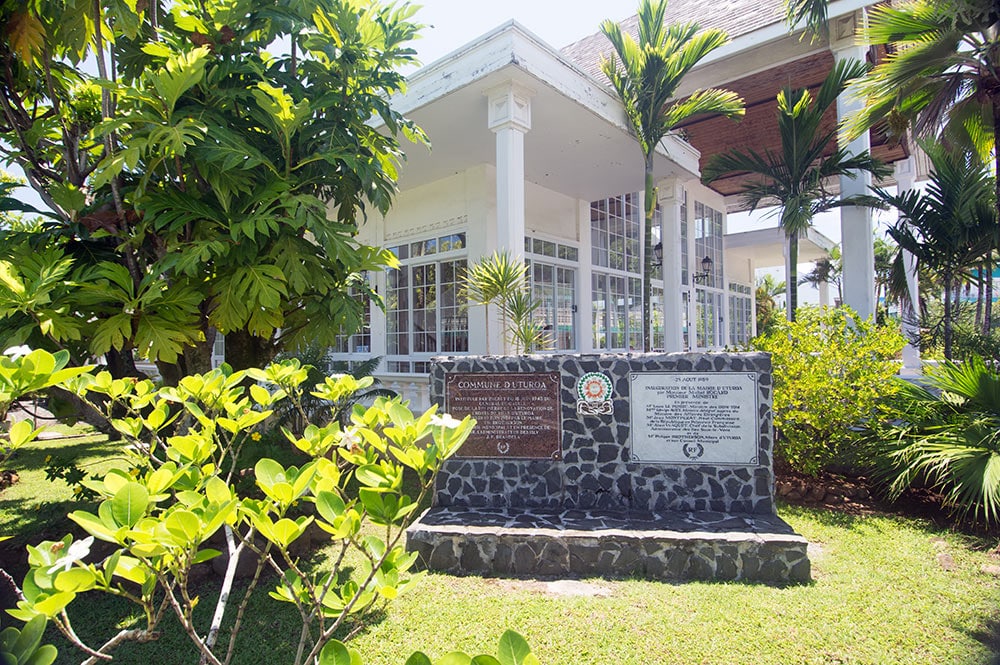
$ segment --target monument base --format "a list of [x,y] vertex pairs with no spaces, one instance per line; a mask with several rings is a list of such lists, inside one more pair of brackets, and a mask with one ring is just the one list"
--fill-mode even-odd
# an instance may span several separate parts
[[568,576],[637,577],[672,581],[693,580],[742,580],[771,583],[805,583],[811,580],[806,540],[777,516],[710,512],[619,513],[606,511],[436,507],[427,510],[407,531],[407,550],[417,552],[419,565],[431,570],[456,574],[512,576]]

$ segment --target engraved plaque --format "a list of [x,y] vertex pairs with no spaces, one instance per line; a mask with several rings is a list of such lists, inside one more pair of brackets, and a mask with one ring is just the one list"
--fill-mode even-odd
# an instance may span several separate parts
[[759,430],[757,373],[753,372],[695,372],[685,373],[644,372],[629,374],[631,393],[630,401],[632,461],[691,465],[758,465]]
[[560,372],[542,372],[538,373],[456,373],[447,375],[445,383],[445,410],[457,419],[471,414],[478,422],[471,435],[456,455],[462,457],[561,459],[560,386]]

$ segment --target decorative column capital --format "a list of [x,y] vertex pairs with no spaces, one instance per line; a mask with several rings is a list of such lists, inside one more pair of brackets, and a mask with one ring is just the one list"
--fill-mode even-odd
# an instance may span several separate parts
[[867,16],[863,8],[849,14],[832,18],[829,23],[830,34],[829,41],[831,50],[836,53],[860,45],[859,37],[866,24]]
[[671,178],[657,183],[657,195],[658,203],[668,204],[679,204],[683,202],[685,193],[683,182],[676,178]]
[[513,128],[523,132],[531,130],[531,97],[535,94],[532,90],[515,82],[509,81],[486,92],[488,99],[488,128],[495,132],[507,128]]

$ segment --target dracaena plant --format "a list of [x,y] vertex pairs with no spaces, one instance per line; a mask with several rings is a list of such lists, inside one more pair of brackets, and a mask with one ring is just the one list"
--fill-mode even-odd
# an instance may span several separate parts
[[[112,378],[107,372],[78,376],[66,385],[113,416],[113,425],[131,445],[133,468],[113,471],[89,485],[101,499],[96,511],[78,510],[68,516],[89,535],[80,541],[70,537],[29,547],[30,570],[24,580],[23,599],[11,614],[25,621],[41,615],[54,622],[71,642],[96,658],[125,641],[153,639],[165,616],[173,614],[200,653],[203,662],[219,665],[234,661],[236,640],[249,597],[268,569],[276,575],[271,597],[295,605],[304,626],[294,663],[334,663],[342,645],[331,641],[346,620],[361,620],[365,613],[386,603],[415,582],[414,554],[407,554],[400,540],[444,461],[460,447],[475,423],[469,418],[459,421],[431,410],[416,416],[401,402],[379,397],[371,407],[356,407],[346,427],[332,416],[326,425],[309,425],[301,434],[285,433],[290,443],[308,456],[301,466],[287,466],[266,457],[253,466],[254,496],[239,492],[234,484],[241,447],[258,433],[282,401],[299,402],[307,389],[332,403],[342,403],[359,385],[350,375],[330,377],[316,387],[304,385],[308,369],[290,362],[240,372],[225,367],[182,379],[176,387],[155,388],[151,382]],[[131,600],[144,618],[142,627],[123,630],[95,648],[76,637],[70,615],[74,598],[93,589]],[[222,530],[229,560],[212,619],[206,626],[195,620],[191,568],[220,555],[207,541]],[[335,570],[318,572],[303,564],[292,552],[295,542],[314,526],[326,536]],[[228,602],[240,556],[248,550],[256,555],[256,570],[240,599]],[[94,539],[112,544],[113,554],[97,562],[89,555]],[[416,497],[403,490],[404,473],[417,478]],[[227,616],[232,623],[228,642],[219,644],[220,627]]]

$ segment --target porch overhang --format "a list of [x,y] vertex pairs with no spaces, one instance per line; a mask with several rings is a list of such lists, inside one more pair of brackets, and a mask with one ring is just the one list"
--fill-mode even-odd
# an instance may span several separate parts
[[[770,268],[784,265],[786,238],[783,229],[775,227],[725,234],[724,239],[724,247],[728,260],[750,260],[755,268]],[[799,238],[799,263],[807,263],[831,256],[830,252],[835,248],[836,243],[813,228],[811,228]]]
[[[392,98],[393,107],[418,124],[432,141],[430,150],[418,145],[405,145],[406,160],[400,167],[399,188],[404,191],[453,175],[478,164],[496,164],[496,139],[487,126],[488,92],[500,85],[512,83],[531,93],[531,129],[524,134],[524,180],[571,197],[588,201],[640,189],[644,178],[641,154],[618,99],[555,50],[512,20],[410,76],[406,93]],[[670,136],[659,145],[655,161],[655,178],[697,179],[700,153],[678,137]]]

